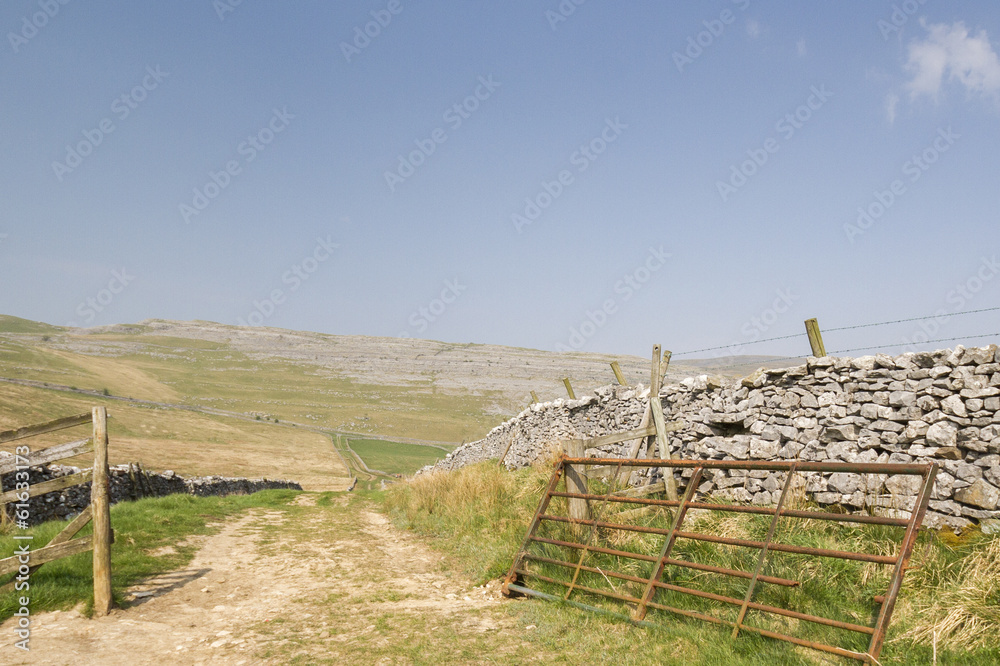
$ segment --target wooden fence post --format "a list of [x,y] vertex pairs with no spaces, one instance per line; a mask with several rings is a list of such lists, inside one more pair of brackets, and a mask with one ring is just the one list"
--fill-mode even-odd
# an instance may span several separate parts
[[[660,458],[671,458],[665,424],[664,422],[662,405],[659,395],[662,379],[661,348],[658,344],[653,347],[651,366],[651,382],[649,400],[651,415],[656,431],[656,439],[659,449]],[[677,500],[677,490],[672,469],[667,468],[664,481],[666,495],[669,500]],[[647,456],[652,457],[651,449]]]
[[[583,466],[568,465],[566,469],[566,482],[567,492],[571,493],[588,494],[587,477]],[[568,517],[574,520],[589,520],[589,500],[577,498],[568,498]],[[565,442],[565,449],[568,456],[572,458],[583,458],[585,454],[583,441],[579,439],[573,439]]]
[[92,409],[93,427],[93,440],[95,453],[92,484],[91,502],[93,526],[94,613],[98,617],[106,615],[110,612],[113,602],[111,584],[111,530],[109,501],[107,412],[105,406],[99,406]]
[[570,382],[570,380],[568,377],[563,379],[563,382],[570,398],[571,399],[575,400],[576,397]]
[[619,385],[627,385],[625,378],[618,362],[613,360],[610,364]]
[[805,326],[811,347],[813,357],[825,357],[826,353],[820,329],[816,318],[812,318],[805,320]]

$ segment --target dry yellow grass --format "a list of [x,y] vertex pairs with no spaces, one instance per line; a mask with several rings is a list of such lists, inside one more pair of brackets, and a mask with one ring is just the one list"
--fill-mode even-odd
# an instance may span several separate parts
[[[170,469],[182,475],[216,475],[246,477],[265,477],[298,481],[307,490],[343,490],[349,482],[347,471],[334,451],[329,437],[319,433],[265,422],[248,421],[187,411],[137,407],[116,401],[0,383],[0,429],[12,428],[89,411],[94,404],[106,404],[111,416],[109,427],[110,440],[109,457],[112,464],[139,462],[144,468],[159,471]],[[34,448],[89,436],[87,425],[26,440]],[[91,461],[79,458],[65,463],[86,466]],[[10,443],[2,449],[10,450]]]
[[79,373],[93,378],[93,385],[108,388],[114,395],[126,395],[139,399],[163,402],[175,402],[181,400],[181,395],[174,389],[162,383],[141,369],[135,361],[125,363],[118,359],[82,355],[49,348],[37,348],[38,352],[54,356],[79,369]]
[[1000,632],[1000,537],[994,537],[981,547],[975,548],[963,559],[951,559],[939,551],[926,557],[920,567],[907,575],[907,586],[924,593],[915,595],[901,605],[896,614],[897,620],[913,626],[900,639],[908,639],[927,644],[970,650],[995,646]]

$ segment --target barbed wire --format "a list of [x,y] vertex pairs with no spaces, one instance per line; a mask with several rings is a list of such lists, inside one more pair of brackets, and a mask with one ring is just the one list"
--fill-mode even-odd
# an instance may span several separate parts
[[[763,361],[756,360],[705,369],[715,372],[755,366],[760,367],[773,367],[777,364],[787,361],[804,361],[807,356],[800,355],[775,358],[768,358]],[[909,346],[910,343],[889,343],[891,344],[876,345],[839,350],[828,352],[828,356],[835,356],[851,352]],[[993,337],[1000,338],[1000,332],[985,334],[933,339],[920,343],[924,344]]]
[[[885,321],[822,329],[824,333],[828,333],[918,321],[982,313],[987,312],[1000,311],[1000,306],[943,314],[939,314]],[[672,358],[692,354],[736,347],[742,347],[807,336],[806,332],[792,334],[756,340],[734,343],[712,347],[672,353]],[[906,346],[906,342],[894,344],[855,348],[832,353],[841,353],[891,347]],[[925,341],[929,342],[945,342],[964,339],[972,339],[982,337],[988,337],[992,334],[973,336],[959,336],[952,338]],[[789,358],[802,358],[798,356]]]
[[672,357],[708,351],[713,351],[721,349],[727,349],[736,346],[743,346],[751,344],[758,344],[773,341],[807,336],[805,332],[800,333],[775,337],[747,342],[742,342],[725,345],[682,352],[672,353]]
[[824,332],[832,332],[872,327],[932,319],[936,319],[942,317],[949,317],[980,313],[1000,310],[1000,306],[994,307],[953,313],[939,314],[917,317],[888,321],[824,329]]
[[[931,343],[946,342],[950,342],[958,340],[966,340],[990,337],[1000,337],[1000,333],[991,333],[987,334],[959,336],[948,338],[931,339],[920,343],[922,345]],[[829,352],[829,355],[836,355],[850,352],[908,346],[914,343],[896,343],[892,344],[870,346],[847,349]]]

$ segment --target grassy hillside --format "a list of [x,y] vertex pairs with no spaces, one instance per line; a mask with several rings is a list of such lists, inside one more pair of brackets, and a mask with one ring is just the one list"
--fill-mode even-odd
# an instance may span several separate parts
[[[109,457],[111,464],[138,462],[148,469],[161,470],[170,469],[182,475],[213,475],[278,478],[299,481],[305,488],[317,490],[343,489],[347,483],[347,471],[334,451],[329,436],[300,429],[187,411],[130,405],[109,399],[0,383],[0,430],[87,412],[95,405],[106,404],[111,418],[109,424]],[[80,427],[23,440],[33,448],[89,436],[89,426]],[[64,462],[88,467],[93,461],[90,457]]]

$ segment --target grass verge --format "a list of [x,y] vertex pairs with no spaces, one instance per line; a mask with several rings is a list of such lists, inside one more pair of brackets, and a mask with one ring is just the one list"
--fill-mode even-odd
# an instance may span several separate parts
[[[960,538],[926,531],[920,535],[880,660],[882,664],[929,664],[936,658],[939,664],[1000,664],[1000,538],[971,530]],[[546,467],[507,472],[493,463],[481,463],[452,472],[424,475],[390,488],[382,501],[397,525],[432,538],[433,545],[457,559],[468,574],[480,582],[504,575],[525,533],[552,468]],[[730,641],[727,629],[666,614],[649,617],[664,629],[644,629],[558,604],[534,601],[510,605],[522,626],[535,625],[528,638],[546,651],[590,645],[588,655],[597,661],[608,655],[629,655],[620,663],[726,663],[730,664],[855,663],[745,632],[737,641]],[[756,600],[860,624],[872,624],[873,596],[884,591],[889,577],[874,565],[824,558],[776,558],[768,573],[803,581],[794,602],[786,588],[763,587]],[[818,521],[800,521],[795,528],[778,536],[784,542],[831,549],[895,553],[902,531],[876,526],[848,526]],[[695,531],[757,540],[768,529],[768,517],[733,514],[713,514],[698,517]],[[747,550],[681,540],[675,556],[721,566],[753,570],[753,563],[746,561]],[[690,580],[674,578],[673,582],[708,590],[707,585],[719,582],[724,588],[715,592],[741,598],[746,584],[694,575]],[[657,538],[605,533],[615,549],[645,552]],[[820,626],[813,639],[835,644],[845,644]],[[691,608],[692,604],[661,593],[657,600],[680,607]],[[659,527],[666,517],[650,514],[642,523]],[[599,596],[580,600],[601,607]],[[778,626],[776,630],[797,633],[794,626]],[[718,616],[735,615],[730,606]],[[599,587],[598,576],[586,584]],[[852,647],[863,651],[866,640]],[[550,593],[566,590],[553,586]]]
[[[234,495],[223,497],[198,497],[180,494],[116,504],[110,509],[116,541],[112,547],[112,587],[116,603],[121,603],[124,590],[146,577],[183,567],[193,559],[197,546],[188,542],[189,537],[214,533],[218,522],[229,516],[254,507],[281,508],[300,492],[291,490],[268,490],[249,495]],[[93,595],[92,556],[87,552],[46,564],[30,576],[29,591],[0,593],[0,622],[12,616],[19,606],[18,596],[29,596],[32,613],[71,608],[83,601],[87,614],[92,611]],[[47,542],[66,526],[64,521],[50,521],[26,531],[16,530],[17,535],[31,534],[34,538],[32,543],[36,549]],[[14,540],[14,531],[0,535],[0,555],[7,556],[21,543]],[[89,526],[81,532],[81,536],[92,532]]]

